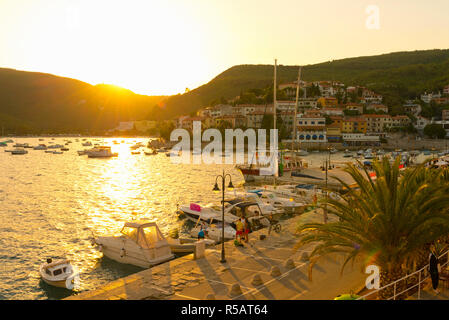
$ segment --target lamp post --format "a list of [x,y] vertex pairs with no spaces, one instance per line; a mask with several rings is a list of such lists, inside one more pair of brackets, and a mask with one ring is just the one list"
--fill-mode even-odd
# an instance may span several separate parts
[[232,183],[232,178],[230,174],[225,174],[223,169],[223,174],[221,175],[216,176],[216,179],[213,191],[217,193],[221,190],[218,186],[218,178],[221,178],[222,182],[222,243],[221,258],[220,262],[225,264],[226,260],[225,258],[224,239],[224,228],[225,224],[224,213],[224,201],[225,187],[225,183],[226,177],[229,177],[230,183],[229,181],[228,189],[232,190],[234,187]]

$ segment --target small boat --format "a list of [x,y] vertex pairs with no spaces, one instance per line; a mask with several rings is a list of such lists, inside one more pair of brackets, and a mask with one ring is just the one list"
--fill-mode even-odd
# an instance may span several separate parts
[[119,236],[103,236],[94,238],[91,244],[97,245],[99,250],[107,257],[118,262],[138,266],[144,268],[148,268],[153,266],[170,260],[174,258],[168,242],[160,231],[156,223],[147,221],[133,221],[131,222],[126,222],[123,227]]
[[[188,238],[180,238],[176,239],[172,238],[167,238],[167,240],[170,246],[171,252],[175,254],[186,253],[190,253],[194,252],[196,245],[197,242],[198,244],[198,239]],[[205,242],[206,247],[211,247],[215,246],[216,242],[213,240],[209,239],[205,239],[203,240],[199,240]]]
[[59,144],[54,144],[49,146],[48,145],[48,149],[59,149],[64,148],[64,146]]
[[17,143],[13,145],[13,147],[18,148],[24,148],[30,145],[27,143]]
[[24,149],[17,148],[11,151],[12,156],[13,155],[23,155],[28,153],[28,151]]
[[63,154],[63,152],[61,151],[54,151],[51,153],[56,154]]
[[137,155],[142,153],[139,151],[132,151],[131,154],[133,155]]
[[89,141],[82,143],[82,146],[92,146],[92,143]]
[[69,151],[69,148],[62,148],[59,150],[64,151]]
[[86,155],[87,154],[89,158],[102,158],[117,157],[118,155],[118,153],[112,153],[111,151],[111,147],[109,146],[101,146],[86,151]]
[[83,156],[81,155],[86,155],[87,154],[87,150],[81,150],[77,151],[78,155]]
[[47,150],[47,146],[44,144],[40,144],[37,146],[33,147],[34,150]]
[[76,283],[79,278],[79,273],[74,269],[69,260],[65,259],[59,260],[53,262],[52,259],[47,259],[47,262],[40,265],[39,272],[41,277],[43,281],[50,285],[57,287],[65,288],[70,290],[76,288]]
[[145,155],[156,155],[159,153],[155,150],[151,152],[150,152],[145,151],[145,153],[144,151]]

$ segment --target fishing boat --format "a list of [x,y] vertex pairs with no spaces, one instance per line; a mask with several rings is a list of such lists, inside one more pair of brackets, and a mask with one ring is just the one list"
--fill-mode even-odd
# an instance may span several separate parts
[[118,153],[112,153],[111,151],[111,147],[109,146],[99,146],[86,151],[86,155],[87,154],[89,158],[104,158],[117,157],[118,155]]
[[[176,239],[172,238],[167,238],[167,240],[169,244],[171,252],[175,254],[192,253],[193,253],[195,249],[198,242],[198,240],[193,238],[180,238]],[[199,240],[205,242],[205,246],[211,248],[209,247],[213,247],[216,245],[216,241],[215,241],[211,239],[206,239],[202,240]]]
[[45,263],[41,264],[39,270],[40,275],[43,281],[50,285],[57,287],[69,289],[75,288],[76,281],[79,274],[74,268],[69,260],[65,259],[58,260],[54,261],[54,263],[52,259],[48,259]]
[[174,258],[168,242],[159,229],[156,223],[148,221],[134,221],[130,222],[126,222],[123,227],[119,236],[101,236],[93,239],[92,244],[97,246],[104,256],[121,263],[134,265],[144,268],[148,268],[153,266],[170,260]]

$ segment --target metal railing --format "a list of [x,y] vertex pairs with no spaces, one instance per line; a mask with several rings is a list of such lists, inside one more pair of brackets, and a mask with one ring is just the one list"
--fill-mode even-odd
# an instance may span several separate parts
[[[426,275],[427,271],[430,265],[428,264],[416,271],[401,278],[390,283],[363,296],[359,297],[357,300],[362,300],[389,287],[394,286],[393,291],[393,295],[386,300],[396,300],[396,296],[397,297],[418,286],[418,299],[422,298],[421,297],[421,284],[425,281],[430,278],[430,275]],[[418,273],[418,282],[412,286],[398,293],[397,292],[397,286],[399,282],[404,281],[409,278],[416,275]],[[442,268],[447,266],[449,262],[449,250],[439,256],[438,259],[441,259],[445,255],[447,255],[447,261],[439,266]]]

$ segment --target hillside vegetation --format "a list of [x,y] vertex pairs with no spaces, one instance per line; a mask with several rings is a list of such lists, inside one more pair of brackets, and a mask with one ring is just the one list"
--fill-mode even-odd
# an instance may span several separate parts
[[[449,50],[427,50],[423,51],[401,52],[365,57],[351,58],[304,66],[302,73],[302,79],[307,81],[322,80],[331,80],[340,81],[348,85],[364,85],[384,95],[388,104],[399,104],[405,99],[417,97],[425,91],[436,91],[441,90],[443,86],[449,84]],[[169,97],[163,110],[157,108],[149,114],[149,118],[169,118],[177,115],[188,114],[206,105],[216,103],[222,98],[229,99],[238,95],[243,91],[254,88],[262,88],[273,85],[273,65],[239,65],[231,68],[222,73],[208,83],[196,89],[182,95]],[[279,65],[277,71],[278,83],[289,82],[296,80],[298,72],[298,66],[287,66]]]
[[136,94],[128,90],[110,85],[98,85],[94,86],[77,80],[40,73],[19,71],[10,69],[0,69],[0,126],[5,127],[6,132],[12,133],[35,132],[81,132],[85,130],[91,131],[108,129],[116,126],[118,122],[145,118],[152,107],[164,98],[141,95]]
[[[160,120],[190,114],[202,107],[231,99],[248,90],[272,87],[273,77],[273,65],[240,65],[229,68],[206,84],[186,93],[168,97],[139,95],[125,89],[109,85],[91,85],[81,81],[42,73],[18,71],[10,69],[0,69],[0,126],[6,127],[7,133],[40,132],[67,132],[100,131],[114,127],[121,121],[149,119]],[[340,81],[348,85],[364,85],[384,95],[386,104],[391,106],[400,105],[403,100],[416,97],[425,91],[438,91],[449,83],[449,50],[428,50],[424,51],[400,52],[375,56],[351,58],[304,66],[301,78],[308,81],[319,80],[331,80]],[[298,66],[279,65],[278,70],[278,83],[296,81]]]

